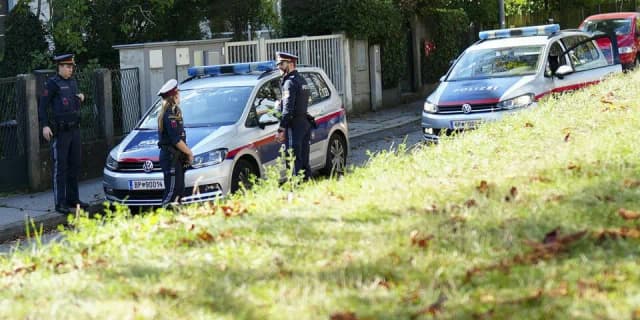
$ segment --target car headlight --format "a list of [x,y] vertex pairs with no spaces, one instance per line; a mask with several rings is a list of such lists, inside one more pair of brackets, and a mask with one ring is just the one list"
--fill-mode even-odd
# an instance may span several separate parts
[[624,54],[633,53],[634,50],[633,47],[628,46],[626,47],[620,47],[619,50],[619,54]]
[[527,94],[511,99],[502,101],[497,104],[498,107],[504,109],[509,110],[513,109],[526,107],[532,104],[533,102],[533,95],[529,94]]
[[437,105],[434,104],[427,101],[426,101],[423,108],[424,112],[431,113],[436,113],[438,112],[438,108]]
[[118,163],[110,154],[107,158],[105,166],[110,170],[115,171],[118,169]]
[[195,156],[193,162],[191,166],[194,168],[199,168],[216,165],[224,161],[227,153],[227,149],[218,149],[199,154]]

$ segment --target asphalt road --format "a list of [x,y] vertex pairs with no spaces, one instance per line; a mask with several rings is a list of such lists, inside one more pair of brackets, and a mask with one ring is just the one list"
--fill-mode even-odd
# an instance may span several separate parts
[[[374,133],[369,135],[359,137],[350,141],[350,150],[347,161],[347,165],[364,166],[368,160],[370,153],[375,153],[386,150],[396,150],[400,144],[404,143],[409,148],[422,142],[420,123],[416,122],[412,124]],[[0,255],[7,254],[13,250],[19,245],[21,250],[31,250],[38,242],[34,240],[27,240],[23,239],[19,241],[11,241],[0,244]],[[41,236],[39,241],[44,244],[53,241],[61,240],[61,235],[55,230],[50,232],[46,232]]]

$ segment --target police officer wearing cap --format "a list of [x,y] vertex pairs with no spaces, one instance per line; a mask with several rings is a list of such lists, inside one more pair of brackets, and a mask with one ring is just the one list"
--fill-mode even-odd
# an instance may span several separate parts
[[311,124],[307,117],[309,93],[305,79],[300,75],[296,69],[296,65],[298,57],[292,54],[284,52],[276,52],[276,59],[278,68],[283,76],[281,80],[282,94],[282,100],[281,104],[282,112],[282,116],[276,139],[280,143],[286,141],[287,150],[291,150],[295,156],[294,165],[294,174],[299,174],[304,169],[304,179],[311,177],[311,169],[309,163]]
[[[51,146],[53,162],[52,169],[54,198],[55,196],[55,210],[60,213],[66,214],[75,210],[78,205],[85,210],[89,205],[79,200],[78,181],[78,175],[81,164],[80,115],[80,107],[85,98],[83,94],[78,92],[78,87],[76,79],[72,77],[75,65],[73,54],[65,54],[53,57],[57,65],[57,74],[47,80],[39,102],[39,121],[44,139],[52,142]],[[47,112],[50,107],[52,118],[50,119]]]
[[171,203],[180,203],[185,187],[185,178],[184,171],[186,166],[193,162],[193,154],[186,142],[186,135],[183,121],[182,112],[179,106],[180,100],[180,96],[175,79],[171,79],[164,84],[157,94],[163,98],[161,110],[158,116],[158,127],[160,154],[160,165],[163,172],[165,189],[162,202],[164,207]]

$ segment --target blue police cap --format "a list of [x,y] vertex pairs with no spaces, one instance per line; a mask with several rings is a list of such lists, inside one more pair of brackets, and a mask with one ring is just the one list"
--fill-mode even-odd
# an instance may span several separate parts
[[277,51],[276,54],[276,63],[279,64],[284,61],[291,62],[297,62],[298,58],[299,57],[290,53]]
[[74,56],[74,54],[62,54],[60,55],[56,56],[52,59],[58,64],[68,64],[75,65]]
[[157,94],[158,96],[165,97],[171,96],[177,93],[178,92],[177,87],[178,84],[176,79],[170,79],[161,87]]

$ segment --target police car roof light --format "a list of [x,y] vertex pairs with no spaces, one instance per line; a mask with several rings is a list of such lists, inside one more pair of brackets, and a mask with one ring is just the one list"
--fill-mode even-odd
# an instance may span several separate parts
[[276,69],[275,61],[264,61],[260,62],[241,63],[233,64],[201,66],[191,67],[187,70],[190,77],[207,75],[212,76],[216,76],[226,74],[241,74],[253,72],[265,72],[272,71]]
[[550,24],[548,25],[534,26],[517,28],[505,29],[490,30],[484,31],[479,32],[479,38],[482,40],[525,36],[548,36],[561,30],[559,24]]

